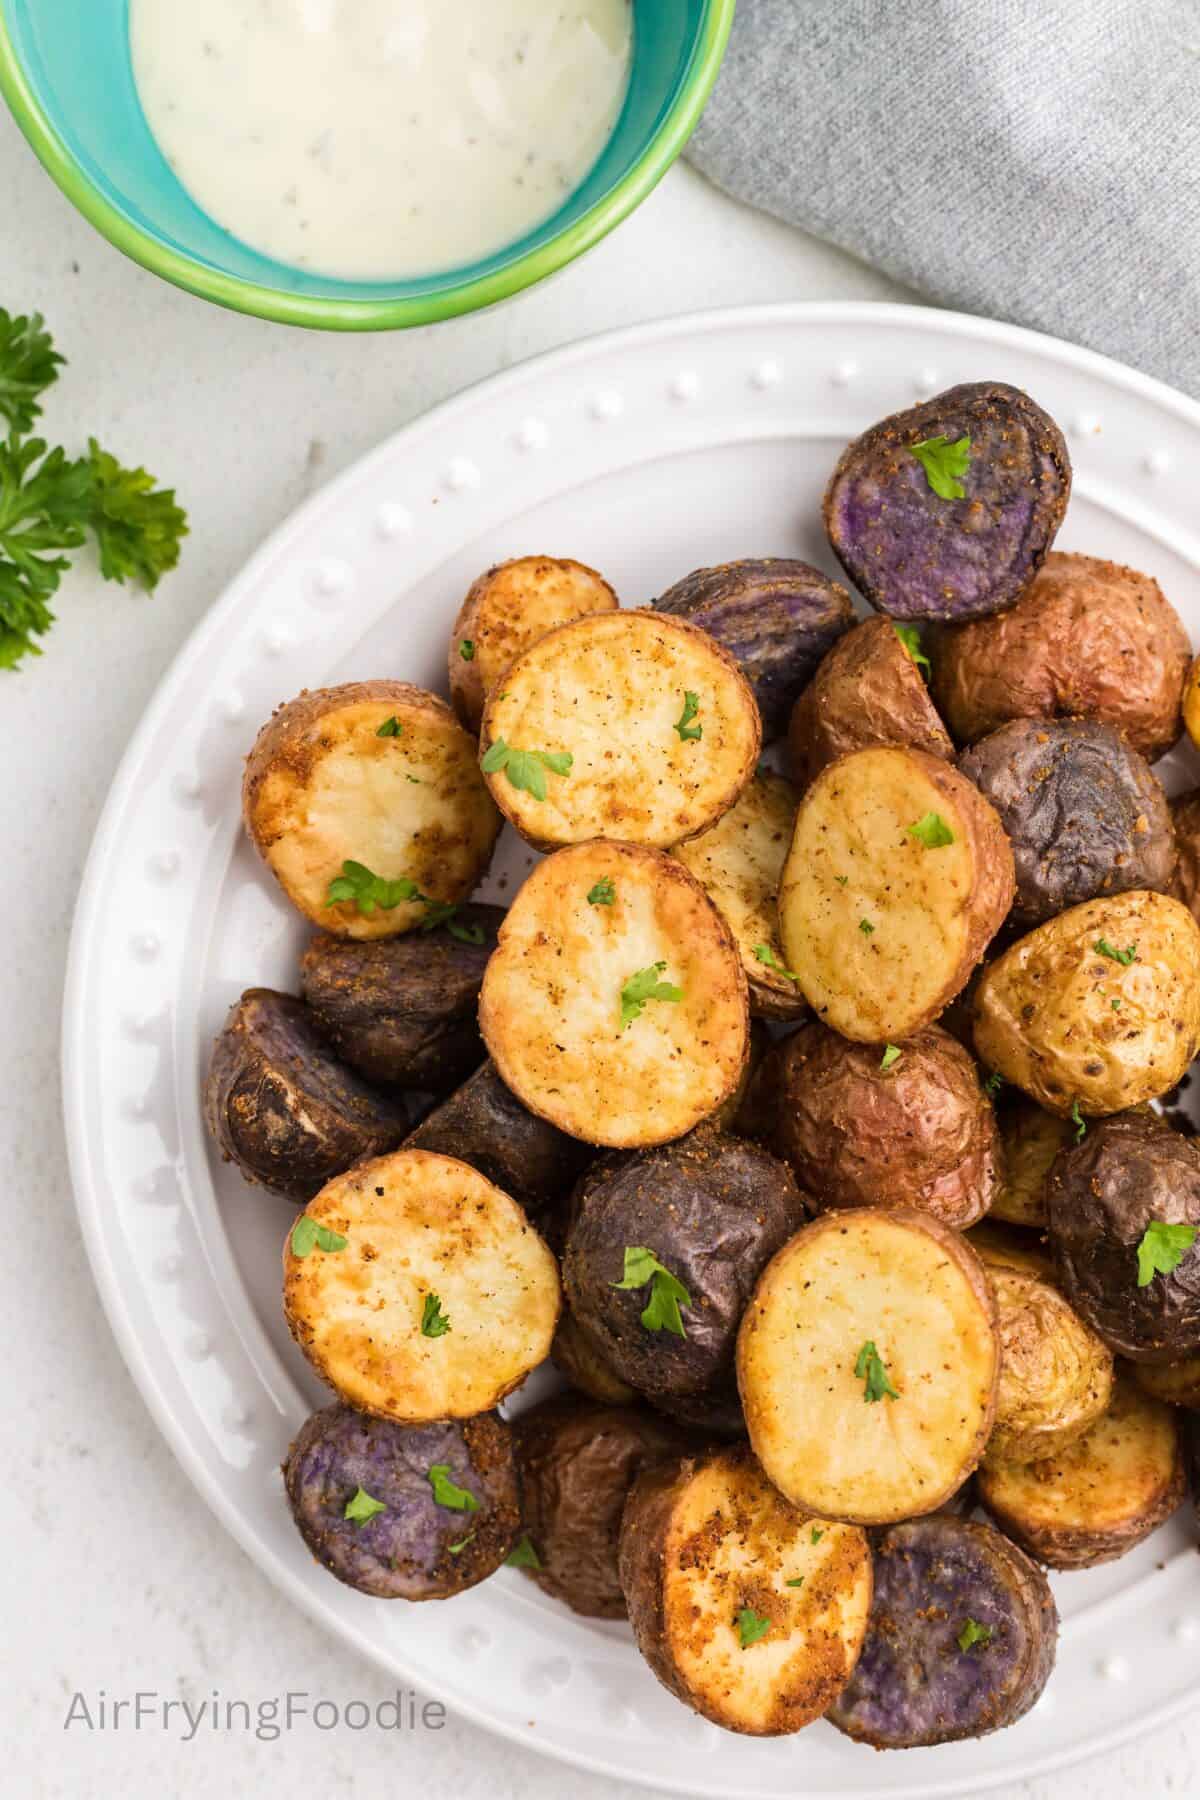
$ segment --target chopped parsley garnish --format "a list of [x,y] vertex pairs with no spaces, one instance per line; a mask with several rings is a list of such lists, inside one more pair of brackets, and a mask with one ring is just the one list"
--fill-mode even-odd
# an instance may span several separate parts
[[784,1585],[790,1588],[799,1588],[803,1586],[805,1577],[799,1577],[786,1579]]
[[702,739],[703,726],[691,723],[698,715],[700,703],[698,694],[690,690],[685,692],[683,708],[679,719],[673,727],[682,741]]
[[387,1510],[386,1506],[368,1494],[360,1485],[353,1496],[346,1504],[343,1515],[344,1518],[357,1524],[365,1523],[378,1514]]
[[1153,1220],[1147,1227],[1137,1247],[1138,1275],[1137,1285],[1141,1288],[1150,1284],[1156,1274],[1170,1274],[1175,1270],[1196,1239],[1197,1228],[1187,1224],[1171,1224]]
[[885,1365],[879,1355],[873,1341],[867,1340],[861,1347],[854,1368],[855,1379],[864,1381],[864,1402],[875,1403],[886,1397],[896,1401],[900,1396],[892,1385]]
[[456,940],[476,946],[483,944],[485,936],[483,927],[480,923],[465,924],[454,919],[447,919],[445,923],[447,932]]
[[811,1533],[811,1542],[814,1546],[820,1542],[825,1533],[824,1528],[820,1528],[813,1526]]
[[430,1292],[425,1295],[420,1329],[423,1336],[430,1338],[437,1338],[448,1333],[451,1329],[451,1320],[442,1310],[440,1299],[437,1294]]
[[462,639],[459,645],[459,654],[462,660],[469,662],[473,660],[475,655],[475,645],[473,640],[467,639]]
[[391,910],[401,904],[423,898],[416,883],[406,877],[390,880],[380,877],[360,862],[348,860],[342,864],[342,873],[330,881],[325,904],[331,906],[353,902],[363,916],[370,917],[378,910]]
[[758,961],[795,984],[799,985],[800,977],[781,963],[770,945],[764,943],[754,946],[754,955]]
[[994,1627],[981,1624],[970,1617],[963,1624],[956,1640],[961,1651],[965,1653],[977,1645],[985,1648],[991,1643]]
[[683,988],[658,980],[667,966],[666,961],[661,961],[630,976],[621,988],[620,1031],[624,1031],[641,1016],[646,1003],[651,1001],[678,1002],[683,999]]
[[917,839],[927,850],[954,844],[954,835],[940,814],[931,811],[907,828],[908,834]]
[[380,738],[400,738],[403,734],[403,729],[396,716],[392,715],[383,722],[377,729],[375,735]]
[[505,1560],[507,1567],[540,1569],[542,1564],[529,1536],[526,1532],[514,1547]]
[[968,472],[971,451],[969,434],[952,442],[940,434],[907,447],[922,465],[929,488],[942,499],[960,499],[966,496],[961,478]]
[[1128,966],[1137,958],[1137,947],[1136,943],[1129,945],[1123,950],[1115,948],[1102,938],[1094,944],[1094,949],[1097,954],[1112,960],[1123,966]]
[[651,1291],[648,1303],[640,1316],[643,1327],[650,1331],[666,1330],[681,1339],[687,1337],[679,1308],[690,1309],[692,1303],[689,1291],[657,1258],[649,1248],[626,1246],[624,1252],[624,1270],[622,1279],[611,1284],[617,1290],[635,1290],[650,1283]]
[[1080,1143],[1086,1134],[1087,1124],[1080,1112],[1078,1098],[1073,1101],[1069,1115],[1069,1119],[1075,1126],[1075,1142]]
[[448,1464],[440,1463],[431,1466],[426,1473],[432,1487],[435,1503],[453,1510],[478,1511],[480,1503],[472,1492],[455,1484],[451,1478]]
[[894,622],[894,629],[910,659],[927,675],[931,672],[931,664],[921,647],[920,629],[915,625]]
[[737,1624],[740,1646],[744,1650],[765,1636],[771,1627],[769,1618],[759,1614],[752,1608],[747,1607],[739,1610],[737,1614]]
[[416,898],[426,905],[427,911],[420,923],[420,929],[424,932],[431,932],[444,924],[448,930],[454,930],[450,922],[454,919],[459,909],[457,903],[434,900],[418,892]]
[[859,921],[859,931],[868,936],[874,934],[876,927],[868,920],[864,918]]
[[611,878],[606,877],[597,881],[588,892],[587,900],[590,905],[609,906],[615,904],[615,887]]
[[983,1084],[984,1090],[990,1095],[994,1097],[1004,1084],[1004,1077],[998,1072],[992,1072]]
[[475,1537],[477,1533],[472,1531],[459,1541],[448,1545],[447,1548],[449,1554],[455,1556],[459,1555],[469,1544]]
[[1121,1010],[1122,1001],[1118,998],[1113,998],[1110,1003],[1112,1010]]
[[307,1257],[315,1247],[327,1253],[338,1252],[346,1248],[348,1238],[319,1223],[305,1213],[296,1223],[291,1234],[290,1244],[292,1252],[298,1258]]
[[848,884],[848,876],[839,874],[834,877],[835,881],[841,886],[844,887]]
[[889,1043],[885,1047],[880,1063],[880,1070],[885,1072],[894,1066],[900,1059],[903,1053],[900,1048]]
[[535,800],[544,801],[547,796],[546,770],[560,776],[568,775],[574,763],[571,752],[553,752],[518,749],[508,746],[502,738],[497,738],[488,749],[480,765],[484,773],[489,774],[503,771],[514,788],[528,792]]

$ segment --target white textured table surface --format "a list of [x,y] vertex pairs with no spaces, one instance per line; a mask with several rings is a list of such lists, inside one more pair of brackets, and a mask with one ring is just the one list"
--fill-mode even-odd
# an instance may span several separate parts
[[[897,288],[843,256],[729,202],[679,167],[640,212],[583,263],[501,310],[423,332],[363,338],[303,334],[221,312],[170,288],[118,256],[62,200],[0,108],[0,306],[43,310],[69,363],[46,409],[50,436],[81,448],[89,432],[178,487],[193,521],[181,568],[152,601],[104,584],[89,566],[67,578],[45,656],[0,681],[0,830],[7,951],[0,960],[0,1178],[7,1477],[0,1487],[0,1587],[8,1729],[0,1770],[0,1794],[128,1800],[273,1795],[302,1780],[321,1796],[406,1790],[470,1800],[520,1794],[526,1800],[635,1794],[638,1790],[574,1774],[451,1718],[436,1732],[317,1730],[303,1723],[273,1741],[203,1726],[190,1742],[180,1711],[135,1730],[128,1712],[99,1729],[99,1702],[146,1691],[199,1703],[213,1693],[256,1703],[295,1689],[338,1702],[385,1700],[391,1685],[284,1602],[214,1521],[159,1438],[108,1334],[74,1219],[59,1114],[57,1026],[73,899],[93,828],[123,747],[158,680],[194,623],[262,537],[323,481],[428,406],[478,378],[559,343],[639,319],[727,304],[802,298],[895,299]],[[1200,1706],[1194,1719],[1067,1774],[1010,1790],[1027,1800],[1087,1793],[1099,1800],[1200,1791]],[[76,1692],[84,1696],[97,1728],[66,1723]]]

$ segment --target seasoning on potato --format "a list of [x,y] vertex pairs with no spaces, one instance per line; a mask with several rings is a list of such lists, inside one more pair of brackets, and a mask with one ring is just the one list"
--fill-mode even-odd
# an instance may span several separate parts
[[1058,1454],[1090,1429],[1110,1403],[1113,1380],[1113,1355],[1101,1338],[1075,1313],[1060,1293],[1032,1274],[994,1267],[988,1275],[995,1303],[1001,1348],[1000,1376],[994,1424],[984,1457],[984,1464],[1004,1459],[1028,1464]]
[[904,745],[953,761],[954,748],[930,697],[921,669],[930,667],[918,626],[875,616],[857,624],[830,649],[794,706],[788,729],[788,748],[793,778],[802,789],[836,758],[859,749],[885,744]]
[[780,891],[779,908],[785,957],[819,1020],[849,1038],[874,1044],[901,1043],[930,1023],[962,988],[1009,909],[1014,891],[1012,854],[995,810],[965,777],[936,757],[907,747],[877,747],[852,753],[822,771],[801,801]]
[[879,422],[846,447],[830,479],[823,503],[828,538],[850,578],[875,609],[901,619],[968,619],[1000,612],[1017,601],[1043,562],[1065,513],[1071,486],[1071,465],[1064,437],[1054,421],[1022,391],[997,381],[963,384]]
[[1200,1047],[1200,928],[1182,903],[1164,894],[1139,890],[1077,905],[1022,937],[985,969],[975,996],[974,1041],[979,1059],[1050,1111],[1079,1120],[1131,1108],[1173,1089]]
[[619,1570],[635,1641],[656,1677],[683,1703],[725,1729],[764,1737],[795,1732],[822,1715],[845,1684],[859,1657],[871,1604],[873,1567],[865,1532],[794,1507],[772,1486],[743,1448],[660,1466],[639,1476],[627,1502],[620,1542]]

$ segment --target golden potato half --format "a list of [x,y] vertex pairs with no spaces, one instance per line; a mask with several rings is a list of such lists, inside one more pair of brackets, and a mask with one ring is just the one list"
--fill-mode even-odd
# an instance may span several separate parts
[[[249,836],[295,907],[330,935],[360,939],[391,937],[418,927],[428,914],[427,900],[459,903],[468,898],[487,868],[502,823],[477,766],[477,746],[442,699],[400,681],[376,680],[307,692],[278,710],[260,733],[247,760],[243,784],[243,814]],[[385,885],[363,884],[360,896],[329,904],[330,887],[350,861]],[[421,898],[401,900],[385,884],[413,883]]]
[[479,1011],[482,1034],[503,1080],[528,1109],[577,1139],[615,1147],[644,1146],[672,1141],[715,1111],[739,1086],[749,1053],[749,1015],[745,974],[728,928],[696,880],[673,857],[644,848],[599,840],[559,851],[532,871],[510,907],[484,978]]
[[995,1420],[984,1458],[985,1464],[1005,1459],[1024,1464],[1056,1455],[1084,1435],[1105,1411],[1111,1400],[1114,1362],[1111,1351],[1056,1290],[1033,1275],[1012,1269],[993,1268],[988,1274],[996,1307],[1001,1346],[1001,1366]]
[[[403,1150],[359,1165],[324,1186],[289,1233],[284,1248],[284,1312],[293,1336],[314,1368],[346,1402],[362,1411],[408,1423],[473,1417],[495,1406],[547,1357],[560,1313],[561,1295],[557,1261],[517,1203],[464,1162],[421,1150]],[[322,1242],[315,1228],[333,1236]]]
[[647,610],[599,614],[562,626],[543,637],[513,664],[487,702],[481,734],[482,766],[497,805],[531,844],[551,848],[603,837],[667,849],[708,828],[733,804],[753,773],[761,746],[761,723],[753,693],[731,656],[706,633],[674,617]]

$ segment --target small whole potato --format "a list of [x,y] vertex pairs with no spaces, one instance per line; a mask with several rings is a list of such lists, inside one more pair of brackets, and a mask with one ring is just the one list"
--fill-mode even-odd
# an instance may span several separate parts
[[1110,727],[1088,720],[1014,720],[986,736],[961,755],[958,766],[997,809],[1012,848],[1017,886],[1012,918],[1024,924],[1038,923],[1089,899],[1133,889],[1167,890],[1175,862],[1175,842],[1165,793],[1148,764]]
[[1048,1112],[1023,1094],[1006,1095],[1003,1090],[997,1109],[1002,1151],[1003,1176],[990,1209],[990,1218],[1015,1225],[1043,1229],[1046,1221],[1045,1182],[1058,1151],[1073,1138],[1075,1129],[1069,1120]]
[[986,969],[975,995],[974,1044],[981,1061],[1054,1113],[1073,1116],[1115,1113],[1166,1093],[1177,1083],[1200,1047],[1200,929],[1184,905],[1167,895],[1140,890],[1076,906],[1021,938]]
[[989,1210],[999,1183],[999,1146],[995,1119],[972,1058],[950,1035],[932,1025],[896,1047],[851,1043],[821,1024],[808,1025],[788,1039],[781,1053],[780,1096],[775,1139],[777,1150],[791,1165],[800,1185],[821,1209],[868,1206],[912,1206],[927,1211],[956,1229],[965,1229]]
[[1170,805],[1177,852],[1177,861],[1169,892],[1187,906],[1194,918],[1200,921],[1200,787],[1174,798]]
[[1009,1461],[1028,1463],[1052,1457],[1083,1436],[1106,1410],[1112,1394],[1114,1356],[1097,1333],[1090,1329],[1056,1290],[1033,1275],[995,1267],[989,1271],[1001,1343],[1000,1375],[995,1420],[983,1462]]
[[788,748],[794,781],[803,788],[838,757],[860,749],[882,744],[904,744],[950,761],[954,754],[953,745],[933,704],[916,658],[927,666],[916,626],[902,626],[885,617],[872,617],[857,624],[827,653],[793,708],[788,731]]

